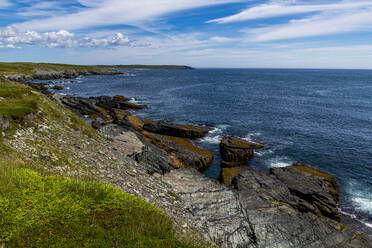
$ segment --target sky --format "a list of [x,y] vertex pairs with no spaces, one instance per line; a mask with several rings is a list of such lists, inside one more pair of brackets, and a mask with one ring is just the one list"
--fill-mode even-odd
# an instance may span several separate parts
[[169,64],[188,65],[196,67],[253,68],[313,68],[372,69],[372,0],[193,0],[20,0],[0,0],[0,61],[13,61],[50,62],[77,64]]

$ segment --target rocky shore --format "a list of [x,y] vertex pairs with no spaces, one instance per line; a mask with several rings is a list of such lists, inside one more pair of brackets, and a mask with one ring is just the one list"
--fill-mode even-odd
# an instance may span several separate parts
[[[196,145],[196,140],[206,136],[210,129],[206,127],[179,124],[142,118],[133,115],[133,111],[147,107],[130,103],[128,98],[121,96],[104,96],[88,98],[54,95],[45,87],[29,84],[33,88],[47,95],[77,114],[92,119],[92,124],[106,139],[103,144],[98,144],[83,156],[87,167],[91,166],[99,178],[128,192],[137,195],[158,206],[186,233],[191,231],[200,234],[200,238],[208,240],[218,247],[286,248],[293,247],[323,248],[344,247],[372,247],[372,237],[354,231],[340,222],[340,215],[337,207],[339,200],[337,182],[332,176],[309,165],[297,164],[284,168],[276,168],[267,173],[251,169],[246,164],[254,155],[254,150],[263,148],[262,144],[247,142],[235,137],[227,137],[222,140],[220,146],[222,161],[221,182],[206,177],[201,173],[213,162],[213,154],[207,150]],[[29,132],[18,133],[18,141],[8,143],[20,152],[26,152],[28,136],[42,135]],[[85,147],[92,146],[83,140],[79,140],[78,148],[70,151],[79,157]],[[23,77],[14,76],[14,81],[23,82],[31,79]],[[50,136],[57,135],[47,130],[52,127],[47,127],[45,132]],[[65,140],[65,147],[74,146]],[[44,155],[52,160],[52,154]]]
[[126,74],[110,69],[103,68],[99,69],[92,70],[82,69],[70,69],[61,71],[59,70],[45,70],[37,69],[35,73],[31,74],[13,74],[5,75],[4,77],[12,81],[23,83],[28,81],[39,80],[49,80],[66,79],[70,79],[75,78],[80,76],[93,75],[111,75]]

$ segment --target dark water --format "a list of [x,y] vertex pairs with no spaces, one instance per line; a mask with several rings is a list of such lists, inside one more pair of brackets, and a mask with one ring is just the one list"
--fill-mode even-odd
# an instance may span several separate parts
[[299,161],[313,165],[332,174],[338,179],[341,186],[342,210],[355,215],[365,223],[372,223],[372,71],[354,70],[292,70],[246,69],[200,69],[196,70],[128,70],[133,76],[92,76],[80,78],[79,83],[73,84],[63,83],[70,89],[63,93],[82,96],[111,95],[120,94],[131,97],[138,97],[141,103],[147,104],[152,107],[137,113],[155,119],[166,119],[170,121],[210,125],[216,127],[209,136],[201,141],[202,145],[212,150],[216,156],[214,163],[205,173],[210,177],[218,177],[220,170],[219,164],[218,145],[221,135],[232,134],[247,139],[263,142],[268,148],[256,153],[255,157],[249,164],[253,167],[266,170],[271,167],[280,167]]

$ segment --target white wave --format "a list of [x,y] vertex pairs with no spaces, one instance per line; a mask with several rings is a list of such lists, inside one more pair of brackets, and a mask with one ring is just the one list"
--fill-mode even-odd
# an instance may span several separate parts
[[139,104],[142,102],[140,101],[139,100],[135,98],[132,98],[128,101],[131,103],[135,104]]
[[253,133],[249,133],[244,137],[241,139],[248,141],[253,142],[251,141],[255,138],[254,137],[260,136],[263,134],[260,132],[251,132]]
[[359,209],[363,211],[368,212],[371,214],[372,214],[372,200],[364,197],[353,197],[352,200],[357,206],[357,209]]
[[219,144],[222,138],[220,135],[216,135],[218,136],[207,136],[202,139],[201,142],[212,144]]
[[260,156],[261,157],[269,154],[273,154],[274,152],[273,150],[269,149],[264,149],[262,150],[255,150],[254,153],[256,156]]
[[353,204],[357,207],[355,208],[364,212],[369,212],[367,213],[372,214],[372,192],[365,190],[361,189],[362,185],[355,180],[352,180],[348,182],[348,192],[351,197]]
[[67,87],[64,89],[69,90],[70,90],[70,87]]
[[207,136],[202,139],[201,138],[201,142],[207,143],[210,144],[219,144],[222,138],[222,135],[227,128],[231,126],[227,125],[226,125],[220,124],[222,125],[218,125],[215,127],[210,131],[209,132]]
[[344,215],[348,216],[353,219],[357,221],[370,228],[372,228],[372,223],[369,223],[361,220],[354,214],[349,213],[341,210],[342,209],[338,209],[340,213],[344,214]]
[[269,167],[272,168],[276,168],[285,167],[289,166],[293,164],[293,161],[286,157],[277,157],[270,159],[265,163],[268,163]]

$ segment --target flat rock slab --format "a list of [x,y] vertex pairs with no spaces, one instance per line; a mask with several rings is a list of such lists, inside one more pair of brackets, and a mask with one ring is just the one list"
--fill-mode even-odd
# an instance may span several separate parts
[[209,130],[207,128],[199,127],[191,125],[183,125],[172,123],[165,121],[152,121],[154,122],[144,124],[143,129],[149,132],[165,135],[179,137],[183,138],[196,139],[204,137],[208,134]]

